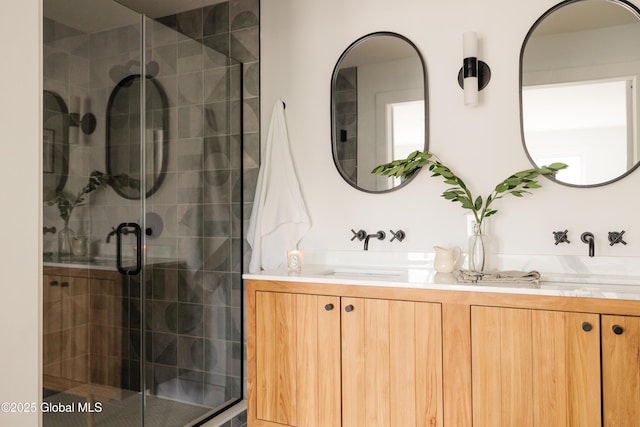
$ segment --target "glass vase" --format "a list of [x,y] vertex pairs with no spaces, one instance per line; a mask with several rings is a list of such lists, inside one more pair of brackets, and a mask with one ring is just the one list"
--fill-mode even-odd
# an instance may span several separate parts
[[72,243],[75,236],[74,231],[70,228],[66,222],[64,226],[58,233],[58,256],[68,256],[72,254]]
[[488,269],[489,248],[490,244],[489,237],[483,232],[481,226],[476,223],[473,227],[473,234],[469,237],[468,258],[469,270],[481,272]]

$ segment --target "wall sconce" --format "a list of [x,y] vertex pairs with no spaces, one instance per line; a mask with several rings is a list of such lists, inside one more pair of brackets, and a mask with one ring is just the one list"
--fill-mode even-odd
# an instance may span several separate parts
[[[81,114],[80,99],[77,95],[71,99],[69,111],[69,144],[77,144],[79,141],[79,130],[82,130],[83,134],[88,135],[92,134],[95,131],[97,123],[95,115],[91,113]],[[87,111],[90,106],[88,98],[84,103],[85,104],[83,110]]]
[[463,35],[463,65],[458,74],[458,82],[460,86],[464,91],[464,104],[467,106],[475,106],[478,102],[478,92],[488,85],[491,75],[490,67],[485,62],[477,60],[477,46],[478,44],[476,32],[465,32]]

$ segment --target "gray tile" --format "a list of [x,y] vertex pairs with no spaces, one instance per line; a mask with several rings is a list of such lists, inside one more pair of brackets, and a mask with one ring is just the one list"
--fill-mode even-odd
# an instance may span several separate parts
[[203,136],[204,114],[202,105],[192,105],[178,108],[178,138],[190,138]]
[[178,303],[178,334],[196,336],[202,336],[203,332],[203,327],[204,313],[202,304],[190,303]]
[[225,33],[217,35],[209,36],[203,38],[202,42],[205,47],[205,68],[210,68],[216,66],[226,66],[229,64],[230,40],[229,35]]
[[239,61],[244,63],[257,61],[259,57],[259,35],[257,27],[253,27],[251,28],[243,29],[232,32],[230,40],[230,56]]
[[193,72],[195,73],[181,74],[177,80],[178,86],[178,101],[179,105],[203,104],[203,76],[202,72]]
[[259,62],[251,62],[253,63],[246,64],[244,68],[244,81],[245,97],[256,97],[260,95],[259,89],[260,89],[259,83],[260,79],[259,72]]
[[206,7],[203,10],[204,19],[203,26],[203,36],[207,36],[224,33],[228,33],[229,29],[229,2],[224,2],[212,6]]
[[152,333],[152,337],[153,359],[154,363],[162,364],[163,365],[176,366],[177,362],[177,337],[172,334]]
[[194,39],[201,38],[203,34],[202,21],[203,21],[202,14],[202,9],[194,9],[194,10],[183,12],[176,15],[176,27],[178,31],[187,36]]
[[232,30],[235,30],[259,25],[258,12],[259,4],[258,0],[230,0],[230,17]]
[[210,69],[204,72],[204,101],[207,103],[220,102],[224,102],[228,100],[230,96],[231,87],[230,86],[230,75],[228,67],[219,67],[217,68]]
[[217,271],[226,272],[230,271],[231,263],[230,251],[231,249],[231,242],[229,238],[213,237],[215,238],[207,238],[203,239],[204,249],[204,270],[209,271]]
[[183,74],[203,70],[203,46],[201,43],[194,40],[188,40],[178,44],[177,57],[177,70],[179,74]]
[[230,155],[231,145],[230,141],[231,137],[224,135],[225,136],[206,137],[204,140],[204,170],[214,170],[229,169],[231,166]]
[[204,225],[203,236],[208,237],[231,237],[231,233],[230,206],[227,204],[206,204],[204,207]]
[[204,108],[204,132],[205,136],[226,135],[230,134],[231,129],[230,116],[231,113],[229,103],[225,102],[215,102],[206,104]]

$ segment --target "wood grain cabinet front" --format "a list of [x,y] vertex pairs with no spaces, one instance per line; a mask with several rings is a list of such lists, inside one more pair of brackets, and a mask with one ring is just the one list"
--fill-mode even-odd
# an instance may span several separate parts
[[473,306],[471,310],[472,352],[473,426],[556,426],[561,427],[640,426],[640,318],[632,316],[615,316],[586,313]]
[[610,299],[402,288],[251,280],[247,282],[247,347],[248,427],[272,426],[319,427],[405,427],[420,426],[473,427],[640,427],[640,300]]
[[625,316],[603,315],[601,329],[602,341],[603,427],[627,427],[640,426],[640,317],[632,316]]
[[57,267],[45,267],[43,271],[43,386],[47,389],[55,391],[64,391],[78,395],[95,394],[99,388],[102,394],[110,397],[118,394],[117,390],[121,387],[122,368],[121,361],[126,350],[123,346],[123,290],[122,277],[118,272],[112,271]]
[[415,426],[442,426],[442,352],[441,309],[440,304],[259,291],[255,293],[255,318],[248,321],[249,328],[255,327],[255,336],[248,332],[248,346],[256,350],[249,350],[249,425],[254,426],[338,427]]

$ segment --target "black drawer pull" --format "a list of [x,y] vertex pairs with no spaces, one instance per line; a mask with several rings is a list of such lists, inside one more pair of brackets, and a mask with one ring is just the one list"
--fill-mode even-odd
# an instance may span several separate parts
[[58,286],[59,282],[58,284],[58,281],[54,280],[55,281],[50,281],[49,285],[52,286]]
[[353,305],[349,305],[345,306],[345,312],[350,312],[354,310],[354,306]]
[[624,329],[619,325],[614,325],[612,328],[613,333],[617,335],[621,335],[624,331]]
[[329,303],[325,305],[325,310],[327,311],[331,311],[334,307],[335,306],[331,303]]
[[583,321],[582,326],[583,331],[588,332],[592,330],[592,325],[588,322],[584,322]]

